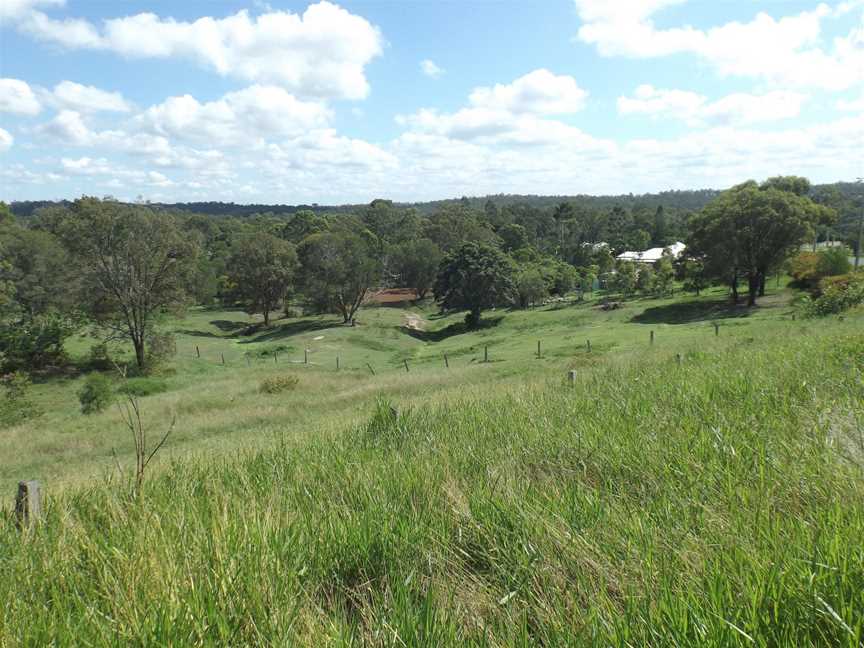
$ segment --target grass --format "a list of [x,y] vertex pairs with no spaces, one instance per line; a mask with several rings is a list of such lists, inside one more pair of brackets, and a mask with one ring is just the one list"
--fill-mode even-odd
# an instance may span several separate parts
[[[723,321],[715,338],[717,294],[703,297],[704,320],[687,304],[685,320],[639,322],[647,309],[681,308],[681,301],[636,301],[617,311],[601,312],[591,305],[505,314],[497,326],[425,340],[401,329],[402,309],[365,310],[361,326],[347,329],[313,317],[281,338],[278,329],[237,337],[207,321],[233,321],[237,314],[194,312],[176,327],[213,335],[181,337],[166,391],[141,398],[145,413],[160,425],[176,410],[179,430],[137,502],[103,456],[122,441],[115,412],[88,417],[54,409],[39,420],[56,422],[40,441],[37,422],[15,428],[21,449],[3,476],[36,474],[46,482],[49,496],[44,524],[21,535],[9,521],[0,523],[0,645],[566,645],[859,646],[864,638],[864,358],[863,314],[816,322],[791,321],[782,291],[757,310]],[[257,393],[260,378],[287,373],[301,377],[295,390],[274,395]],[[245,360],[245,349],[283,343],[300,350],[284,360]],[[73,397],[78,378],[39,386],[43,406]],[[431,332],[459,323],[419,309]],[[102,478],[62,488],[76,470]],[[53,444],[64,459],[38,459],[42,444]],[[314,365],[293,364],[307,347]],[[477,363],[488,343],[493,363]],[[569,368],[578,369],[575,386],[564,380]],[[343,369],[329,367],[338,352]]]

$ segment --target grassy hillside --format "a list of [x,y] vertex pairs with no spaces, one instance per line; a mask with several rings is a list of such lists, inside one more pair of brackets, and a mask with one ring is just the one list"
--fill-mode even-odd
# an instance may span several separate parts
[[[380,394],[411,402],[443,401],[470,388],[481,393],[533,377],[563,376],[568,369],[629,362],[647,353],[664,359],[680,353],[733,346],[756,335],[767,338],[808,325],[792,323],[786,295],[781,289],[753,311],[730,308],[722,292],[712,292],[699,299],[687,298],[634,300],[616,311],[602,312],[594,302],[546,307],[528,311],[487,312],[483,329],[466,334],[460,315],[440,317],[431,306],[415,308],[364,308],[358,327],[344,327],[336,317],[309,317],[281,320],[271,329],[255,330],[256,320],[239,311],[192,310],[185,319],[165,323],[177,336],[177,357],[161,375],[131,381],[147,395],[140,399],[144,417],[156,435],[176,416],[177,426],[161,457],[174,458],[272,446],[278,439],[327,434],[353,424]],[[0,430],[0,492],[12,492],[19,479],[38,478],[53,490],[71,482],[86,482],[116,470],[115,452],[124,465],[128,464],[134,447],[116,406],[96,415],[82,415],[77,397],[85,376],[73,372],[64,377],[47,376],[35,386],[34,400],[44,413],[24,424]],[[300,380],[297,390],[281,395],[260,394],[260,380],[282,374],[295,374]],[[82,360],[95,340],[81,338],[69,345],[72,356]],[[712,322],[721,323],[720,336],[715,338]],[[414,322],[415,331],[405,326],[410,316]],[[654,347],[648,347],[652,329],[655,333]],[[536,358],[537,341],[541,342],[541,358]],[[482,363],[486,346],[490,363]]]
[[[309,370],[281,414],[320,407],[316,431],[266,421],[273,414],[251,394],[250,374],[207,367],[208,411],[234,396],[249,417],[259,410],[262,421],[239,421],[227,403],[216,415],[183,410],[198,433],[215,435],[222,416],[265,434],[289,429],[278,446],[237,458],[221,453],[176,463],[149,482],[141,501],[132,501],[116,480],[51,496],[44,525],[21,536],[9,523],[0,527],[0,642],[9,645],[534,645],[665,645],[858,646],[864,638],[864,336],[859,315],[817,324],[771,319],[769,308],[757,320],[728,321],[716,340],[703,323],[662,328],[653,349],[644,344],[648,327],[617,311],[597,331],[599,361],[574,348],[585,332],[574,328],[569,352],[532,362],[530,340],[517,344],[521,316],[505,319],[510,334],[489,331],[503,361],[476,367],[464,353],[458,368],[433,367],[430,345],[411,339],[387,351],[350,344],[351,329],[332,333],[352,365],[370,358],[391,368],[381,376]],[[399,374],[397,354],[414,359],[425,369]],[[178,374],[174,395],[196,393],[187,373]],[[577,384],[566,384],[561,368],[578,366]],[[520,379],[499,380],[522,357]],[[385,390],[390,395],[370,406],[371,397]],[[679,348],[686,354],[680,367],[673,356]],[[395,310],[366,315],[392,319]]]

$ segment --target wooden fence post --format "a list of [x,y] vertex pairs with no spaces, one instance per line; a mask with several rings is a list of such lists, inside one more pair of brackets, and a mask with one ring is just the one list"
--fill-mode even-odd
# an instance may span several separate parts
[[655,334],[653,330],[651,330],[650,333],[650,344],[653,345],[654,343]]
[[274,364],[278,364],[278,352],[276,351],[274,351]]
[[541,357],[541,342],[539,339],[537,342],[537,358],[540,359]]
[[225,365],[225,362],[224,353],[221,354],[222,365]]
[[409,371],[409,367],[407,361],[407,359],[403,359],[404,364],[406,372],[407,374]]
[[719,324],[715,322],[714,324],[715,336],[719,336]]
[[370,363],[366,363],[369,369],[373,376],[376,375],[374,370]]
[[34,480],[19,482],[16,498],[15,511],[18,527],[23,529],[25,527],[36,523],[40,519],[42,514],[41,491],[39,482]]
[[338,355],[336,357],[336,369],[339,370],[340,368],[340,359]]
[[591,343],[590,339],[588,340],[587,341],[587,352],[591,353]]
[[445,367],[449,369],[449,364],[448,359],[446,353],[442,356],[444,357]]
[[197,358],[200,358],[200,351],[198,346],[196,345],[195,349],[196,349]]
[[247,367],[249,367],[251,366],[250,359],[248,355],[246,355],[246,359]]
[[681,353],[677,353],[676,356],[676,361],[678,366],[681,366],[683,358]]
[[484,346],[484,362],[488,362],[488,346]]
[[304,364],[308,364],[308,349],[304,349]]
[[569,384],[574,385],[576,380],[577,372],[575,369],[569,371],[568,374]]

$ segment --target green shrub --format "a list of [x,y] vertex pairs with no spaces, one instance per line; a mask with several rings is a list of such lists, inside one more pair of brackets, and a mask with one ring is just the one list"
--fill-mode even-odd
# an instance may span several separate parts
[[299,385],[299,377],[291,375],[277,375],[265,378],[260,383],[259,388],[260,392],[268,394],[275,394],[293,390]]
[[148,370],[153,370],[163,365],[172,359],[176,354],[176,339],[173,333],[167,332],[154,332],[148,336],[146,349],[147,357],[146,364]]
[[89,358],[87,364],[91,370],[100,371],[106,371],[113,368],[113,364],[108,349],[107,344],[103,343],[98,343],[91,346],[89,354]]
[[65,340],[75,332],[76,325],[71,319],[58,315],[46,315],[25,319],[15,322],[0,323],[0,355],[3,359],[3,369],[13,371],[20,369],[36,369],[65,362],[66,356],[63,347]]
[[819,286],[820,296],[814,299],[805,299],[802,304],[805,315],[812,317],[824,316],[839,313],[864,303],[864,273],[858,272],[851,274],[825,278],[821,281]]
[[168,385],[166,381],[155,377],[146,376],[142,377],[128,378],[118,390],[121,393],[137,397],[144,397],[164,392],[168,390]]
[[78,394],[82,414],[90,414],[99,412],[105,409],[111,402],[114,396],[110,380],[104,374],[98,373],[91,373],[87,377],[83,386]]
[[39,410],[29,399],[28,394],[31,382],[26,373],[18,371],[0,377],[0,385],[4,390],[3,396],[0,400],[0,427],[13,426],[39,414]]

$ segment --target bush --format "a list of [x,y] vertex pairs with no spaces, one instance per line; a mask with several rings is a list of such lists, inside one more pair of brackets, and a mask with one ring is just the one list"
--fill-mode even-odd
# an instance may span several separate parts
[[0,403],[0,427],[15,425],[40,413],[38,409],[28,398],[28,392],[31,384],[28,376],[21,371],[0,376],[0,385],[3,389],[4,393]]
[[835,246],[826,249],[819,253],[819,257],[817,265],[817,270],[820,278],[843,275],[848,274],[852,268],[849,258],[852,251],[844,246]]
[[291,375],[279,375],[268,377],[261,381],[259,387],[260,393],[275,394],[290,391],[295,389],[299,383],[299,377]]
[[113,364],[106,343],[98,343],[91,346],[87,365],[90,369],[98,371],[106,371],[113,368]]
[[151,370],[160,366],[172,359],[176,354],[176,339],[173,333],[167,332],[162,333],[158,332],[152,332],[147,339],[147,368]]
[[864,273],[858,272],[856,273],[823,279],[819,286],[820,295],[817,299],[805,299],[803,306],[805,315],[812,317],[824,316],[839,313],[858,305],[864,303]]
[[822,280],[827,277],[847,274],[851,269],[849,258],[851,252],[846,246],[835,246],[819,252],[801,252],[789,261],[789,271],[796,285],[805,288],[813,289],[817,288]]
[[99,412],[103,410],[111,403],[114,395],[112,389],[111,382],[104,374],[98,373],[93,373],[88,375],[83,386],[78,394],[82,414],[90,414]]
[[137,397],[143,397],[164,392],[168,389],[167,382],[161,379],[152,377],[138,377],[127,379],[118,391],[121,393]]
[[65,362],[66,358],[63,348],[64,342],[76,329],[76,324],[70,319],[55,314],[30,318],[15,322],[8,322],[0,325],[0,357],[3,357],[4,369],[12,371],[20,369],[36,369]]

